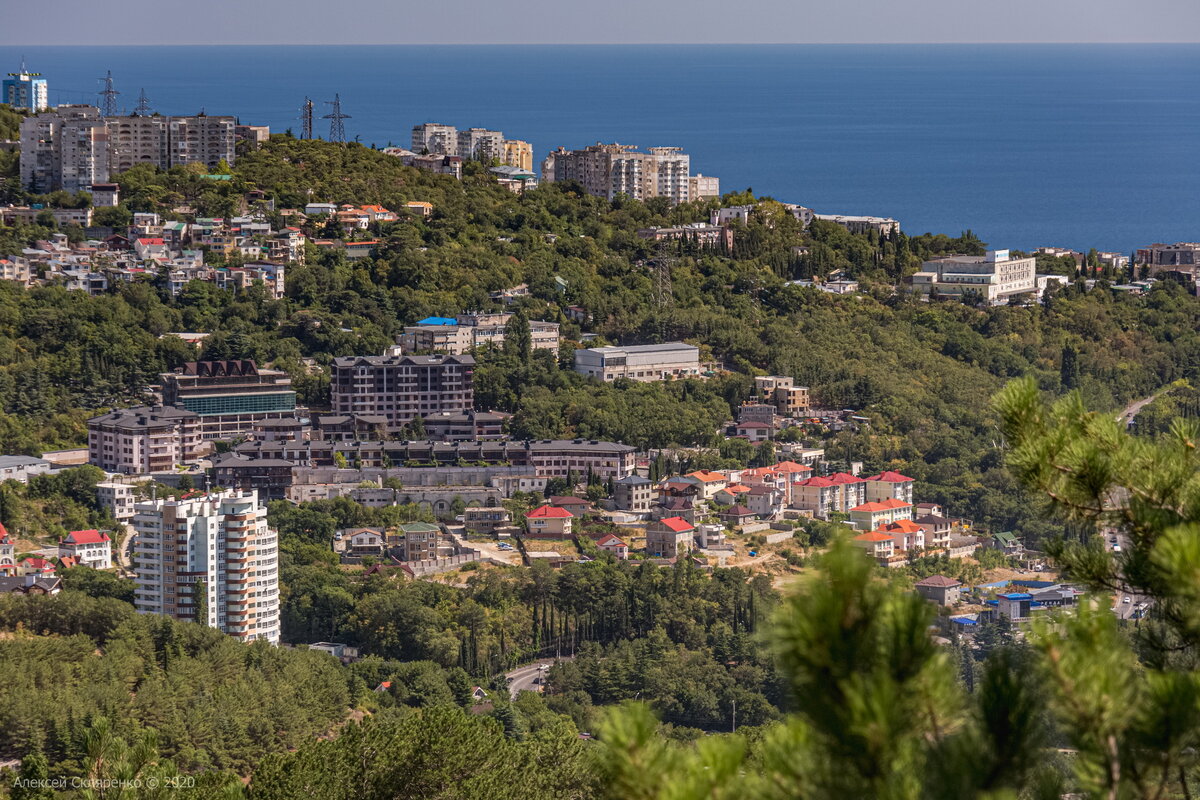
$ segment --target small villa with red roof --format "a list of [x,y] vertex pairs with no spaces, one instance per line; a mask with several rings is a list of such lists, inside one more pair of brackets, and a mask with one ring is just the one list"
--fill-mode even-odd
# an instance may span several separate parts
[[5,574],[12,574],[16,571],[15,552],[15,544],[5,527],[0,522],[0,575]]
[[68,555],[74,557],[80,565],[90,567],[94,569],[110,569],[112,564],[111,540],[107,533],[96,530],[81,530],[72,532],[59,542],[60,550],[66,551]]
[[565,538],[571,535],[574,516],[570,511],[547,504],[526,513],[526,521],[530,537],[537,538]]
[[597,541],[597,547],[601,550],[611,552],[620,560],[627,560],[629,553],[629,546],[625,541],[613,534],[607,534]]
[[646,551],[648,556],[669,559],[673,559],[692,550],[695,533],[695,526],[680,517],[668,517],[651,523],[647,527]]

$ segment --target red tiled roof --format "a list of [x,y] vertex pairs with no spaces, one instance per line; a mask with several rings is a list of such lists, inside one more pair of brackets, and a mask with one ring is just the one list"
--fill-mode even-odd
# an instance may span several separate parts
[[868,502],[851,509],[851,511],[859,511],[868,512],[883,511],[900,508],[911,507],[909,503],[892,498],[886,500],[877,502]]
[[783,461],[774,465],[773,469],[785,473],[810,473],[813,471],[811,467],[791,461]]
[[894,540],[894,537],[878,531],[873,531],[856,535],[854,538],[856,541],[875,542],[889,541]]
[[9,539],[9,533],[3,524],[4,523],[0,523],[0,543],[7,543]]
[[661,520],[660,523],[672,531],[678,533],[694,530],[693,526],[685,520],[679,517],[669,517]]
[[90,530],[72,531],[63,541],[64,544],[96,544],[110,541],[108,534],[92,529]]
[[138,243],[146,245],[163,245],[165,241],[161,238],[141,238],[137,239]]
[[911,520],[904,519],[882,525],[877,529],[887,533],[916,533],[925,530],[919,525]]
[[861,483],[865,482],[864,479],[844,472],[838,472],[829,476],[829,479],[835,484],[846,484]]
[[720,472],[699,470],[691,473],[688,473],[686,477],[694,478],[703,482],[711,482],[726,481],[728,477]]
[[526,517],[530,519],[561,518],[562,519],[573,518],[574,515],[568,510],[547,505],[544,505],[526,514]]
[[597,542],[597,547],[615,547],[628,546],[625,542],[614,534],[607,534]]
[[801,481],[796,485],[803,486],[808,486],[824,488],[837,485],[837,483],[827,478],[819,476],[817,476]]
[[722,516],[739,517],[754,516],[755,512],[752,511],[744,505],[734,505],[725,512]]
[[869,481],[878,481],[892,483],[911,482],[915,479],[903,475],[895,471],[888,470],[877,475],[866,478]]

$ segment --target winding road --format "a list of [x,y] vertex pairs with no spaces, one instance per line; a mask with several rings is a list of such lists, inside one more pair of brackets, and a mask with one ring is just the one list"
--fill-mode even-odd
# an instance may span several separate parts
[[550,660],[544,660],[512,670],[505,675],[507,679],[512,699],[516,699],[521,691],[530,691],[537,692],[541,691],[541,682],[546,674],[546,670],[540,668],[544,665],[549,666],[554,662]]

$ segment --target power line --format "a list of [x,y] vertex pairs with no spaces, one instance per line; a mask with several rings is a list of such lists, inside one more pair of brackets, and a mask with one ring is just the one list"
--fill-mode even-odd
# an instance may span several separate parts
[[116,99],[120,93],[115,89],[110,69],[102,80],[104,84],[104,89],[98,93],[101,99],[102,114],[107,117],[116,116],[117,112]]
[[322,117],[330,120],[330,141],[341,143],[345,143],[345,132],[343,120],[350,117],[350,115],[341,113],[340,94],[335,93],[335,100],[325,102],[333,107],[332,112]]

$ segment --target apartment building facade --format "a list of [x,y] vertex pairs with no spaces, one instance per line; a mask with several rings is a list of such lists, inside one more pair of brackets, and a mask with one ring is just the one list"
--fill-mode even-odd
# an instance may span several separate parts
[[265,640],[277,644],[280,634],[278,566],[278,543],[276,533],[268,527],[266,509],[259,504],[256,492],[225,491],[187,499],[152,500],[138,503],[132,523],[137,535],[132,546],[135,571],[135,606],[140,613],[156,613],[217,628],[244,641]]
[[411,151],[418,156],[425,154],[458,155],[458,137],[456,127],[439,123],[424,123],[413,127],[411,139]]
[[186,409],[163,406],[141,406],[117,410],[88,420],[88,440],[89,462],[107,471],[126,474],[140,474],[173,470],[179,464],[194,462],[199,456],[201,448],[201,423],[199,415]]
[[1135,253],[1135,260],[1138,265],[1145,265],[1151,268],[1152,272],[1182,268],[1183,271],[1194,272],[1200,264],[1200,243],[1193,243],[1184,242],[1172,244],[1155,243],[1147,247],[1138,248]]
[[59,542],[60,550],[66,550],[69,555],[75,558],[80,565],[95,569],[108,569],[112,567],[112,559],[111,540],[107,533],[93,529],[87,530],[73,531]]
[[699,351],[697,347],[679,341],[660,344],[625,346],[614,346],[580,349],[575,351],[575,372],[609,383],[619,378],[647,382],[700,375]]
[[[507,312],[495,313],[475,313],[461,314],[454,318],[432,317],[419,321],[417,325],[404,327],[404,333],[397,336],[397,342],[402,352],[407,354],[436,352],[454,355],[463,355],[473,348],[491,344],[500,347],[505,341],[507,326],[513,315]],[[557,352],[560,339],[560,327],[558,323],[534,320],[529,320],[529,326],[533,350],[544,349]]]
[[781,416],[793,418],[802,417],[809,414],[811,406],[809,387],[795,385],[794,379],[788,376],[755,376],[756,393],[763,403],[771,405]]
[[457,155],[464,159],[474,160],[489,163],[493,160],[502,160],[504,153],[504,138],[502,132],[481,128],[470,128],[457,132]]
[[529,172],[533,171],[533,151],[531,143],[526,141],[505,139],[502,143],[503,153],[501,160],[502,164],[520,169]]
[[21,125],[22,184],[34,191],[61,189],[76,191],[109,181],[109,176],[142,163],[162,169],[193,163],[215,167],[222,161],[232,165],[235,159],[236,119],[230,116],[125,116],[103,117],[95,106],[68,106],[26,118]]
[[667,197],[673,204],[691,200],[690,157],[679,147],[650,147],[646,153],[638,152],[636,146],[598,143],[579,150],[567,150],[561,147],[550,153],[543,163],[542,176],[545,182],[576,181],[590,194],[611,199],[621,194],[637,199]]
[[473,386],[474,359],[467,355],[437,355],[418,356],[400,355],[340,357],[333,360],[331,380],[331,405],[333,414],[360,415],[376,415],[386,418],[389,426],[399,427],[419,416],[442,412],[457,412],[471,410],[474,401]]

